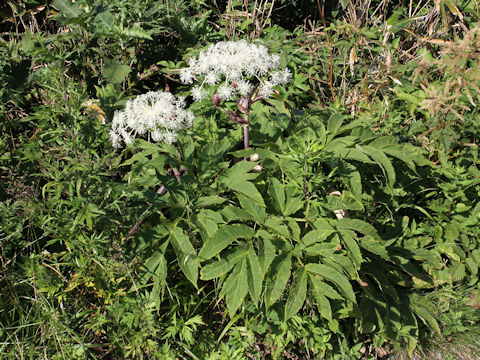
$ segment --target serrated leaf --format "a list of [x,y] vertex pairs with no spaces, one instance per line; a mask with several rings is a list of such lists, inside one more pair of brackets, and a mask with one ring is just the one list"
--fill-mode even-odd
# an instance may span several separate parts
[[339,219],[334,222],[335,227],[338,229],[348,229],[353,230],[366,235],[370,236],[376,240],[380,241],[380,237],[374,227],[366,222],[362,220],[356,219],[342,218],[344,219]]
[[346,247],[347,251],[348,249],[348,254],[352,259],[357,267],[358,269],[363,261],[362,255],[356,239],[345,231],[340,231],[340,238]]
[[218,181],[223,184],[227,187],[230,188],[235,185],[258,177],[260,173],[249,173],[257,164],[256,162],[244,161],[240,161],[232,166],[232,167],[221,174]]
[[221,277],[227,273],[241,260],[248,254],[248,247],[242,247],[244,248],[236,249],[233,251],[224,258],[220,260],[209,264],[203,267],[200,272],[200,276],[202,280],[210,280]]
[[189,237],[184,233],[182,228],[176,227],[171,232],[170,240],[172,244],[177,255],[179,265],[182,270],[189,281],[197,288],[198,270],[198,261],[195,250],[190,242]]
[[277,179],[275,178],[271,178],[270,180],[270,184],[268,190],[269,193],[273,204],[275,209],[282,214],[284,213],[285,203],[285,193],[283,184]]
[[387,250],[383,244],[369,236],[366,236],[359,239],[360,246],[366,250],[381,257],[386,260],[390,260],[390,258]]
[[360,202],[362,197],[362,186],[360,173],[357,170],[353,165],[344,161],[341,161],[338,167],[339,175],[348,180],[348,184],[351,191],[358,201]]
[[285,320],[287,320],[297,313],[301,308],[305,302],[307,286],[307,276],[308,274],[303,268],[299,268],[294,272],[292,285],[290,288],[288,297],[286,302],[285,309]]
[[390,147],[382,148],[382,151],[386,154],[396,158],[405,163],[411,170],[415,171],[416,169],[415,163],[414,161],[410,156],[410,154],[412,149],[407,149],[404,146],[401,150],[399,145],[394,147]]
[[231,205],[227,205],[229,206],[226,206],[220,211],[221,215],[225,218],[228,223],[235,221],[241,221],[254,220],[254,219],[251,214],[245,210],[238,207]]
[[149,40],[153,40],[152,36],[153,31],[149,31],[142,29],[138,27],[134,27],[130,28],[125,28],[121,30],[121,34],[129,37]]
[[224,203],[226,199],[219,196],[201,196],[193,201],[193,206],[202,208],[203,207],[207,207],[212,205],[216,205]]
[[280,235],[286,238],[290,238],[290,233],[287,226],[284,224],[282,219],[278,217],[272,216],[271,216],[265,221],[264,225],[271,230]]
[[271,264],[269,273],[267,278],[266,293],[265,300],[267,308],[273,305],[280,297],[285,289],[291,273],[291,256],[292,256],[290,252],[284,252],[276,257]]
[[119,84],[123,82],[127,75],[131,72],[131,68],[127,65],[121,64],[110,63],[105,65],[102,71],[102,74],[105,79],[108,82],[112,84]]
[[139,276],[138,283],[141,285],[145,285],[149,279],[153,276],[155,281],[159,281],[162,285],[166,279],[166,262],[163,254],[161,251],[157,251],[146,260],[141,269],[141,275]]
[[337,132],[340,128],[343,122],[343,116],[339,114],[332,114],[329,119],[328,121],[327,130],[329,134],[330,137],[333,137]]
[[337,271],[330,267],[322,264],[310,263],[305,266],[305,269],[309,272],[318,275],[329,281],[333,282],[338,288],[345,296],[349,300],[356,303],[355,295],[352,287],[350,283],[346,277]]
[[267,217],[265,207],[261,206],[254,202],[250,199],[245,196],[241,194],[237,194],[238,199],[241,206],[244,210],[253,217],[253,220],[260,224],[264,223]]
[[230,189],[235,191],[243,195],[251,200],[255,202],[255,204],[265,207],[265,204],[262,196],[257,189],[253,183],[247,181],[243,181],[235,184],[229,187]]
[[248,252],[248,257],[247,255],[248,261],[247,276],[248,284],[249,288],[248,289],[251,297],[256,307],[260,299],[262,287],[263,279],[263,273],[261,269],[259,260],[256,254],[254,249],[251,247]]
[[94,21],[95,26],[97,27],[96,32],[105,34],[111,32],[114,28],[115,19],[114,15],[107,11],[104,11],[95,16]]
[[83,13],[82,12],[79,7],[79,5],[74,3],[70,0],[54,0],[52,4],[56,9],[58,9],[61,14],[66,17],[71,19],[79,16]]
[[374,160],[381,168],[383,173],[387,180],[387,182],[392,188],[395,183],[396,179],[395,175],[395,171],[391,162],[385,154],[380,150],[370,146],[366,145],[361,146],[356,144],[357,149],[364,152]]
[[235,270],[231,273],[224,285],[225,289],[225,297],[228,309],[231,317],[233,316],[241,304],[248,291],[247,282],[247,272],[246,257],[242,261],[235,266]]
[[219,253],[234,241],[239,238],[250,238],[254,236],[255,232],[254,230],[247,226],[242,224],[235,224],[233,225],[227,225],[218,229],[212,237],[204,244],[199,253],[198,256],[204,260],[210,259],[211,258]]
[[313,230],[304,235],[300,242],[304,245],[301,247],[306,247],[310,245],[314,244],[318,242],[322,242],[326,240],[331,234],[335,232],[335,231],[331,226],[329,230],[328,228],[323,229]]
[[330,286],[321,281],[321,280],[317,275],[309,274],[310,289],[316,301],[316,304],[320,314],[326,319],[330,321],[332,320],[332,314],[330,302],[326,297],[330,294],[325,293],[325,286]]
[[441,331],[438,323],[432,313],[430,312],[425,308],[421,306],[414,304],[412,304],[412,308],[415,313],[422,321],[439,335],[441,335]]
[[264,230],[259,230],[257,235],[262,238],[262,246],[260,250],[260,254],[259,259],[261,269],[263,276],[266,274],[272,262],[275,257],[275,248],[272,242],[273,236]]
[[302,194],[300,194],[295,186],[288,186],[288,184],[285,188],[285,192],[286,198],[284,209],[282,215],[287,216],[291,215],[295,213],[302,208],[304,203]]

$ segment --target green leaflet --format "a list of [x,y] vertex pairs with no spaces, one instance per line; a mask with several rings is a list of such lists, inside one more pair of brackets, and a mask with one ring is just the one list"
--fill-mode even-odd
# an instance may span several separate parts
[[352,193],[361,206],[362,190],[362,186],[360,173],[357,170],[353,165],[344,161],[339,162],[338,170],[340,175],[348,180],[348,184],[350,188]]
[[254,220],[255,218],[247,211],[238,207],[231,205],[227,205],[220,211],[221,215],[225,218],[227,223],[229,223],[235,221],[243,221]]
[[209,280],[221,277],[227,273],[240,261],[246,256],[249,250],[248,247],[242,247],[231,252],[224,258],[220,260],[209,264],[203,267],[200,272],[201,278],[203,280]]
[[323,264],[310,263],[305,266],[305,268],[308,272],[319,275],[329,281],[333,282],[345,296],[349,300],[356,303],[355,295],[352,287],[347,278],[343,275],[337,271]]
[[266,274],[272,262],[275,257],[275,248],[273,244],[272,245],[273,236],[264,230],[259,230],[257,234],[262,240],[262,245],[260,249],[259,261],[261,269],[263,276]]
[[226,199],[219,196],[201,196],[193,201],[193,206],[196,207],[202,208],[203,207],[208,207],[212,205],[216,205],[224,203]]
[[245,196],[241,194],[237,194],[238,199],[242,208],[249,214],[251,215],[252,219],[256,221],[257,223],[262,224],[265,222],[266,218],[266,212],[265,207],[254,202],[250,199]]
[[344,219],[334,220],[336,221],[331,223],[338,229],[348,229],[356,231],[363,234],[368,235],[375,239],[375,240],[380,241],[380,237],[374,227],[366,222],[358,219],[342,218]]
[[328,139],[329,137],[329,140],[335,136],[337,132],[340,128],[343,122],[343,116],[338,114],[332,114],[328,120],[327,131],[329,134]]
[[250,171],[259,163],[247,161],[240,161],[227,170],[222,173],[218,181],[222,183],[227,187],[230,188],[235,185],[246,181],[254,179],[258,177],[259,173],[250,173]]
[[291,271],[291,259],[292,255],[291,252],[284,252],[275,258],[272,263],[267,277],[266,292],[265,301],[267,308],[271,306],[279,299],[283,292],[290,277]]
[[235,224],[233,225],[226,225],[218,229],[208,241],[204,244],[199,253],[198,256],[204,260],[210,259],[211,258],[219,253],[234,241],[239,238],[249,238],[253,237],[255,233],[254,230],[247,226],[242,224]]
[[131,70],[130,66],[122,64],[110,63],[106,64],[102,71],[102,74],[105,79],[109,82],[113,84],[119,84],[123,82],[126,77],[131,71]]
[[171,232],[170,240],[174,248],[177,255],[179,265],[182,270],[189,281],[197,288],[198,270],[198,260],[196,256],[196,252],[191,243],[188,236],[184,233],[182,228],[176,227]]
[[276,178],[272,178],[270,181],[271,183],[268,190],[272,200],[274,206],[277,211],[283,214],[285,201],[285,197],[284,188],[280,181]]
[[241,304],[248,291],[247,282],[247,269],[246,258],[245,258],[236,265],[234,270],[227,279],[222,289],[221,295],[225,294],[226,303],[231,317],[233,316]]
[[291,186],[284,186],[277,178],[272,178],[271,183],[269,187],[269,193],[272,199],[275,209],[283,215],[287,216],[292,214],[299,210],[303,206],[303,202],[301,194],[299,194],[296,188]]
[[265,207],[265,204],[263,198],[253,183],[247,181],[243,181],[243,182],[236,183],[230,186],[229,188],[243,195],[253,201],[257,205],[259,205]]
[[363,261],[362,255],[359,246],[358,247],[356,236],[354,236],[353,232],[346,230],[348,231],[340,231],[340,238],[345,245],[348,251],[348,253],[354,262],[357,268],[358,269]]
[[288,297],[286,302],[285,309],[285,320],[287,320],[298,312],[302,307],[306,297],[307,283],[307,273],[304,268],[299,268],[294,272],[293,277],[293,282],[290,288]]
[[265,221],[264,225],[271,230],[276,233],[286,238],[290,238],[290,233],[288,227],[284,224],[282,219],[278,217],[272,216],[271,216]]
[[70,19],[76,18],[82,14],[82,10],[81,12],[80,8],[81,5],[73,3],[69,0],[54,0],[52,4],[55,8],[57,8],[62,15]]
[[302,248],[304,248],[315,243],[325,241],[331,234],[335,232],[336,231],[332,228],[328,229],[329,228],[325,229],[313,230],[304,235],[301,240],[302,246]]
[[167,271],[167,264],[164,255],[161,251],[156,251],[151,257],[147,259],[142,267],[138,282],[141,285],[146,285],[149,279],[153,277],[153,282],[163,288],[166,279]]
[[[330,303],[326,296],[332,297],[332,294],[337,294],[341,298],[336,291],[327,284],[321,281],[321,279],[318,275],[309,274],[308,278],[310,285],[310,289],[316,301],[316,304],[320,314],[325,318],[330,321],[332,320],[332,313]],[[332,291],[328,291],[330,287]]]
[[248,254],[247,256],[248,260],[247,274],[248,288],[250,295],[256,306],[257,306],[260,299],[262,289],[263,277],[263,273],[261,269],[259,260],[257,256],[253,247],[249,247]]
[[380,150],[371,146],[367,145],[359,146],[361,145],[356,145],[356,148],[365,153],[373,159],[381,168],[387,180],[388,185],[392,188],[395,183],[396,179],[394,169],[392,164],[388,157]]
[[441,330],[438,323],[435,318],[431,311],[428,310],[428,309],[421,305],[413,303],[411,306],[414,312],[422,321],[439,335],[441,335]]

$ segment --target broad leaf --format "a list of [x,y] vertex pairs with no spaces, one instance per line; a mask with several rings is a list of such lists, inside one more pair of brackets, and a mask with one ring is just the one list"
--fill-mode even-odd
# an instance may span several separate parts
[[307,283],[307,279],[308,273],[303,268],[299,268],[294,272],[293,277],[293,282],[290,288],[288,297],[286,302],[285,309],[285,320],[287,320],[298,312],[302,307],[306,297]]
[[271,265],[270,270],[268,276],[266,288],[266,297],[265,299],[267,308],[268,307],[272,306],[280,297],[284,291],[291,273],[291,256],[292,256],[290,252],[284,252],[275,258]]
[[184,233],[182,228],[177,227],[172,230],[170,238],[172,244],[174,248],[177,255],[179,265],[189,281],[193,283],[197,288],[198,270],[198,261],[195,250],[190,242],[189,237]]
[[239,224],[233,225],[227,225],[221,228],[219,228],[211,238],[211,239],[206,242],[201,249],[198,255],[202,259],[206,260],[211,258],[219,253],[234,241],[239,238],[249,238],[253,237],[255,233],[253,229],[245,225]]
[[310,263],[305,266],[305,268],[308,272],[319,275],[325,279],[334,283],[345,296],[349,300],[356,303],[355,295],[352,287],[350,283],[346,277],[337,271],[323,264]]
[[243,247],[233,251],[224,258],[220,260],[209,264],[203,267],[200,272],[201,278],[203,280],[209,280],[221,277],[227,273],[240,261],[248,254],[248,247]]
[[326,296],[332,297],[332,294],[336,293],[332,288],[333,292],[327,293],[329,285],[321,281],[321,278],[316,275],[309,274],[310,289],[316,301],[316,304],[320,314],[325,318],[330,321],[332,320],[332,313],[330,303]]
[[236,269],[229,277],[226,282],[224,286],[228,288],[225,290],[226,297],[226,301],[229,312],[231,317],[233,316],[241,304],[248,291],[247,282],[247,262],[245,257],[241,262],[236,265]]
[[263,279],[263,273],[261,269],[259,260],[252,246],[248,252],[248,269],[247,273],[248,285],[248,289],[251,297],[255,305],[257,305],[260,299],[262,287]]
[[392,187],[395,183],[396,178],[395,177],[395,171],[392,164],[386,155],[380,150],[370,146],[366,145],[361,146],[357,144],[357,149],[364,152],[372,158],[381,168],[387,180],[388,185]]

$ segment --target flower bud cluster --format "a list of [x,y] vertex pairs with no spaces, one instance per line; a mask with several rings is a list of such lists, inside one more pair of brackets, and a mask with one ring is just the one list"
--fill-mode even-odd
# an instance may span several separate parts
[[186,84],[192,84],[195,79],[200,79],[202,83],[193,87],[191,93],[194,100],[198,101],[205,98],[207,92],[203,89],[203,85],[219,85],[216,91],[222,101],[231,100],[236,94],[247,96],[252,90],[255,84],[259,84],[258,95],[262,97],[268,97],[272,95],[274,86],[288,84],[292,75],[289,69],[278,70],[280,63],[279,55],[270,55],[266,46],[250,43],[244,40],[236,41],[220,42],[211,45],[199,54],[197,58],[188,59],[189,66],[180,71],[180,80]]
[[175,98],[171,93],[151,91],[126,102],[125,111],[116,111],[114,114],[110,135],[113,146],[117,148],[121,147],[122,141],[126,144],[130,144],[137,135],[143,135],[148,133],[149,138],[156,142],[162,141],[169,144],[175,142],[177,137],[177,131],[183,128],[188,128],[192,126],[194,118],[194,114],[190,111],[185,109],[185,99],[182,97]]

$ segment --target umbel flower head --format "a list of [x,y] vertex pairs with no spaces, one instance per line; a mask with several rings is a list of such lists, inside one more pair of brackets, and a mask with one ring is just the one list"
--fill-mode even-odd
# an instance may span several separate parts
[[193,87],[191,93],[195,101],[205,98],[207,92],[203,89],[203,85],[218,85],[217,93],[222,101],[230,100],[237,94],[244,96],[248,96],[254,87],[258,85],[258,96],[267,97],[272,95],[274,86],[288,84],[292,75],[288,68],[279,70],[280,60],[279,55],[270,55],[267,48],[260,44],[249,43],[244,40],[236,41],[220,42],[211,45],[199,54],[197,58],[188,59],[189,67],[180,70],[180,80],[186,84],[192,84],[195,78],[201,80],[201,84]]
[[192,126],[194,118],[194,114],[190,111],[185,109],[185,101],[183,97],[174,98],[175,96],[167,92],[155,92],[151,91],[145,94],[137,96],[135,99],[127,101],[124,111],[115,111],[110,132],[111,140],[114,147],[121,148],[122,141],[126,144],[130,144],[136,136],[147,134],[155,142],[162,141],[169,144],[175,142],[177,137],[177,131],[183,128]]

